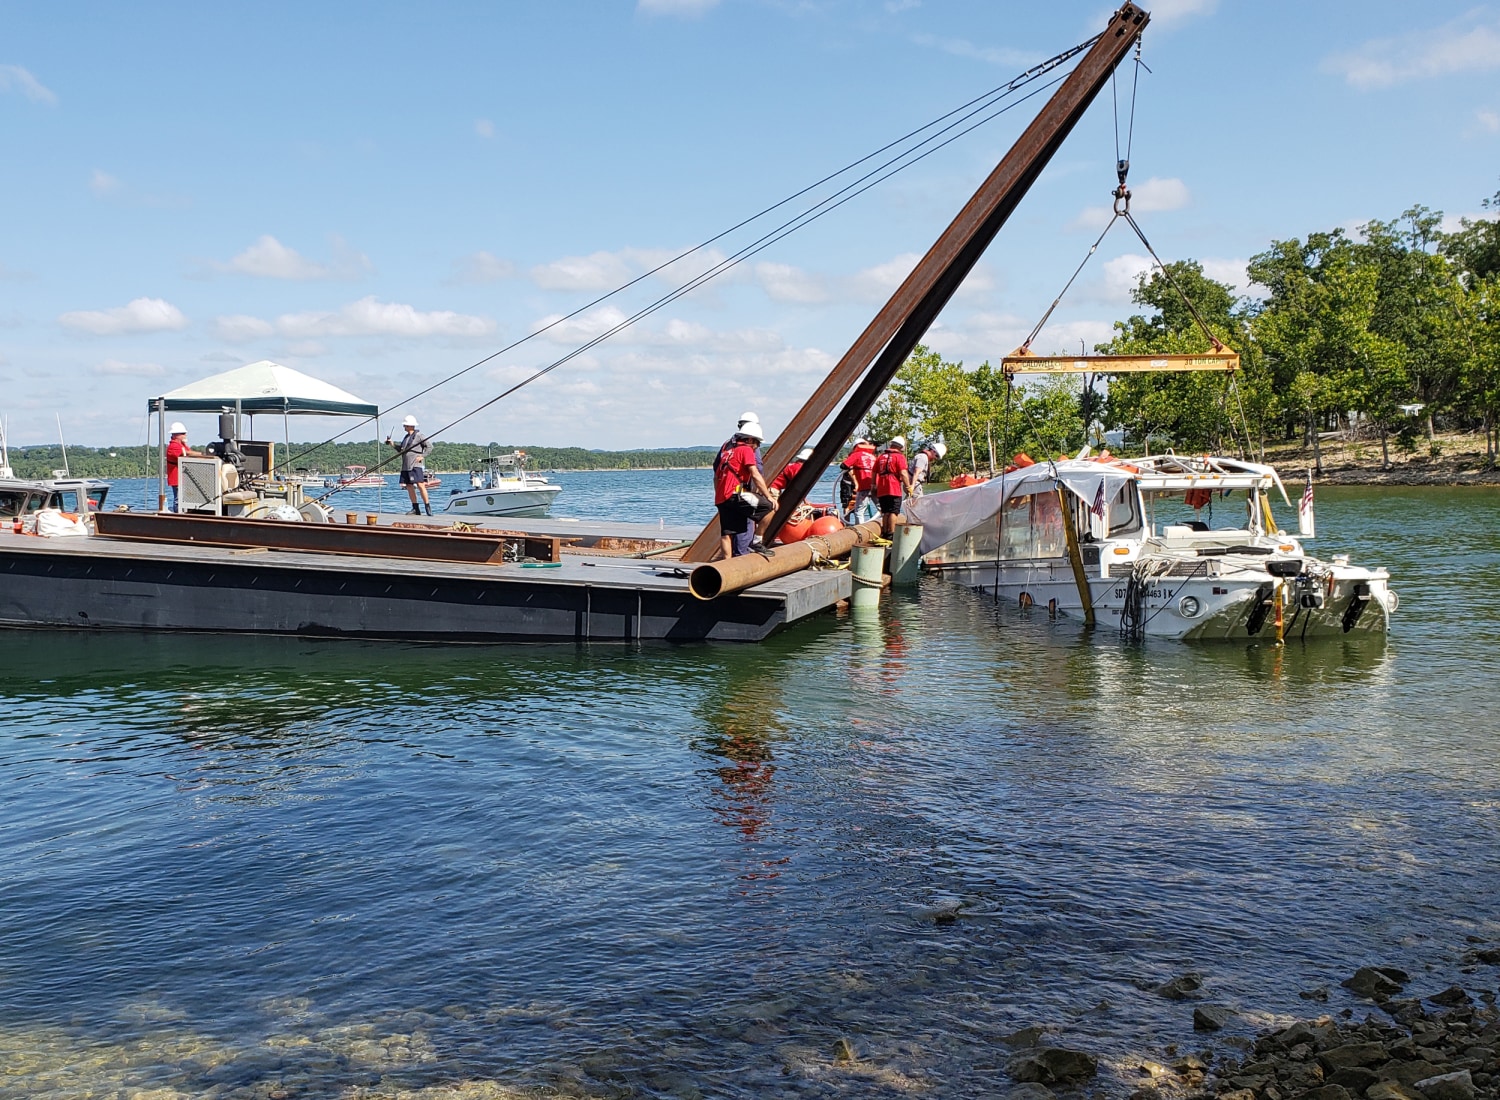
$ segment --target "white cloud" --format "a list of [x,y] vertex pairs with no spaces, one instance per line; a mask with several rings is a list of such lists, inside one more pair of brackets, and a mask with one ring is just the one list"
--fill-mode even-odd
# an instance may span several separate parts
[[492,139],[495,135],[495,129],[494,124],[490,119],[480,118],[475,121],[474,126],[475,133],[479,136],[486,139]]
[[492,320],[450,311],[420,311],[408,304],[380,302],[373,296],[366,296],[335,311],[310,311],[280,316],[275,323],[277,332],[290,338],[305,339],[350,336],[428,337],[433,336],[470,337],[486,335],[496,328]]
[[720,0],[637,0],[637,12],[645,15],[656,16],[660,15],[694,17],[701,16],[716,6]]
[[97,311],[75,311],[62,314],[58,319],[59,323],[67,328],[96,335],[114,335],[132,333],[182,330],[188,327],[189,321],[175,306],[165,300],[141,297],[133,300],[123,307]]
[[0,91],[8,91],[15,90],[29,100],[54,106],[58,103],[57,96],[52,91],[41,84],[30,71],[20,66],[8,64],[0,64]]
[[351,248],[337,235],[331,235],[333,258],[329,265],[308,259],[270,235],[264,235],[226,263],[214,263],[213,268],[219,271],[268,278],[299,281],[354,277],[373,268],[367,256]]
[[[1171,211],[1186,207],[1191,201],[1191,193],[1186,184],[1178,178],[1163,178],[1153,177],[1131,188],[1130,208],[1132,213],[1147,213]],[[1115,216],[1112,206],[1096,206],[1086,208],[1065,227],[1069,230],[1086,229],[1102,229]]]
[[901,284],[921,259],[920,253],[902,253],[885,262],[865,269],[851,278],[851,289],[855,296],[863,300],[888,298]]
[[115,177],[96,168],[92,173],[89,186],[92,192],[98,197],[103,197],[117,190],[121,182]]
[[130,363],[111,358],[103,361],[92,368],[92,372],[99,375],[149,378],[166,375],[166,367],[155,363]]
[[916,45],[937,50],[955,56],[982,61],[989,64],[1012,66],[1029,66],[1041,59],[1037,54],[1008,47],[982,47],[962,38],[943,38],[927,34],[914,35],[912,40]]
[[822,280],[801,269],[791,265],[775,263],[759,263],[754,266],[754,276],[757,282],[773,301],[803,304],[825,303],[830,296]]
[[1367,41],[1351,52],[1331,56],[1323,61],[1323,70],[1343,76],[1347,83],[1361,91],[1384,88],[1411,81],[1500,67],[1500,22],[1481,9],[1476,9],[1433,30],[1407,33],[1400,36]]
[[230,315],[215,318],[214,329],[216,337],[236,343],[273,336],[276,328],[270,323],[260,318],[247,315]]
[[[725,260],[724,253],[716,249],[698,249],[685,256],[687,248],[669,249],[624,248],[618,251],[599,251],[586,256],[566,257],[531,268],[529,275],[534,284],[543,290],[594,291],[610,290],[620,287],[647,272],[655,272],[655,277],[673,286],[682,285],[711,271]],[[737,277],[733,271],[727,271],[714,281]]]
[[514,276],[516,272],[515,266],[511,261],[499,258],[486,251],[478,251],[454,262],[454,272],[448,281],[451,284],[480,284],[496,282]]
[[327,278],[328,270],[324,265],[308,260],[293,249],[281,244],[274,236],[264,235],[227,263],[216,265],[222,270],[261,277],[295,280]]
[[1248,260],[1244,258],[1224,258],[1214,259],[1206,258],[1199,261],[1206,277],[1231,287],[1238,294],[1249,294],[1255,285],[1251,283],[1247,272]]
[[1481,109],[1476,112],[1476,119],[1484,131],[1490,134],[1500,134],[1500,113],[1492,110]]
[[620,254],[600,251],[583,257],[567,257],[531,268],[530,276],[538,287],[548,290],[606,290],[619,286],[634,277],[631,267]]

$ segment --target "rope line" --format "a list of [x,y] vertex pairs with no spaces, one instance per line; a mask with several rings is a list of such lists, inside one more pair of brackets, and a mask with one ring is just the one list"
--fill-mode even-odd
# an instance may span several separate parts
[[[1066,79],[1064,74],[1053,79],[915,155],[915,150],[934,140],[938,134],[892,158],[719,262],[546,366],[540,368],[492,398],[429,434],[429,439],[453,428],[567,363],[769,247],[948,145]],[[976,115],[975,110],[937,133],[945,133]],[[377,471],[394,461],[399,452],[369,468]],[[316,500],[322,501],[342,489],[336,487]],[[428,392],[441,382],[421,392]]]
[[[414,401],[500,357],[593,308],[760,219],[950,119],[961,116],[856,181],[856,183],[906,157],[943,134],[989,108],[1092,47],[1102,35],[1097,35],[1037,64],[1007,81],[846,165],[614,288],[527,334],[487,356],[394,403],[397,407]],[[379,418],[365,417],[343,431],[288,458],[276,468],[283,469],[322,446],[333,443]],[[814,210],[854,185],[850,184],[810,209]],[[1004,112],[1005,108],[981,120],[981,125]],[[928,150],[929,154],[951,142],[952,138]],[[963,136],[975,127],[969,127],[953,137]],[[1023,102],[1036,92],[1032,92],[1015,103]],[[493,400],[473,411],[489,407]],[[910,164],[924,158],[916,157]]]

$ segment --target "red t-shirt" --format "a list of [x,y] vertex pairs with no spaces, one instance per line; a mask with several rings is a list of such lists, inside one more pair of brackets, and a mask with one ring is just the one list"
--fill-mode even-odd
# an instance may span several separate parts
[[770,483],[770,487],[778,492],[784,489],[789,482],[800,472],[804,464],[794,460],[786,465],[783,469]]
[[177,486],[179,482],[179,459],[186,454],[189,448],[186,442],[174,437],[169,442],[166,449],[166,477],[168,486]]
[[722,504],[751,483],[750,471],[759,465],[755,448],[746,443],[723,448],[715,464],[715,505]]
[[900,496],[903,492],[903,483],[900,475],[909,469],[904,453],[897,451],[888,451],[880,455],[875,465],[875,488],[877,496]]
[[868,491],[872,486],[876,455],[872,448],[862,446],[857,448],[840,464],[844,467],[850,469],[853,474],[857,490],[861,492]]

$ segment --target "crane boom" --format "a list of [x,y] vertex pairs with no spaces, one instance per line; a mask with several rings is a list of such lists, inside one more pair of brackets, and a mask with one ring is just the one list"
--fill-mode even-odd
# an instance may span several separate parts
[[[766,532],[768,542],[805,498],[918,343],[1120,63],[1150,19],[1148,12],[1127,1],[1111,15],[1105,29],[964,207],[769,448],[764,462],[768,471],[777,472],[805,445],[819,426],[833,417],[814,447],[812,456],[785,488]],[[705,527],[683,557],[688,562],[711,562],[718,554],[718,526],[716,520]]]

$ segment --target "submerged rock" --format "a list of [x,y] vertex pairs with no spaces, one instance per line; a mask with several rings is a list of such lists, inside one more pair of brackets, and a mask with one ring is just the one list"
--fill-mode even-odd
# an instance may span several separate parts
[[1171,1000],[1185,1000],[1202,988],[1202,976],[1195,972],[1188,972],[1159,985],[1153,991],[1157,994]]
[[1193,1014],[1193,1026],[1196,1031],[1217,1031],[1223,1028],[1228,1021],[1236,1015],[1234,1011],[1226,1006],[1209,1004],[1195,1007]]
[[1341,984],[1359,996],[1374,999],[1386,998],[1400,991],[1410,979],[1406,973],[1395,968],[1377,967],[1361,967],[1351,977],[1344,980]]
[[1058,1047],[1044,1047],[1013,1058],[1008,1068],[1012,1076],[1019,1082],[1038,1082],[1044,1084],[1064,1083],[1081,1080],[1095,1076],[1097,1072],[1097,1060],[1087,1053]]

